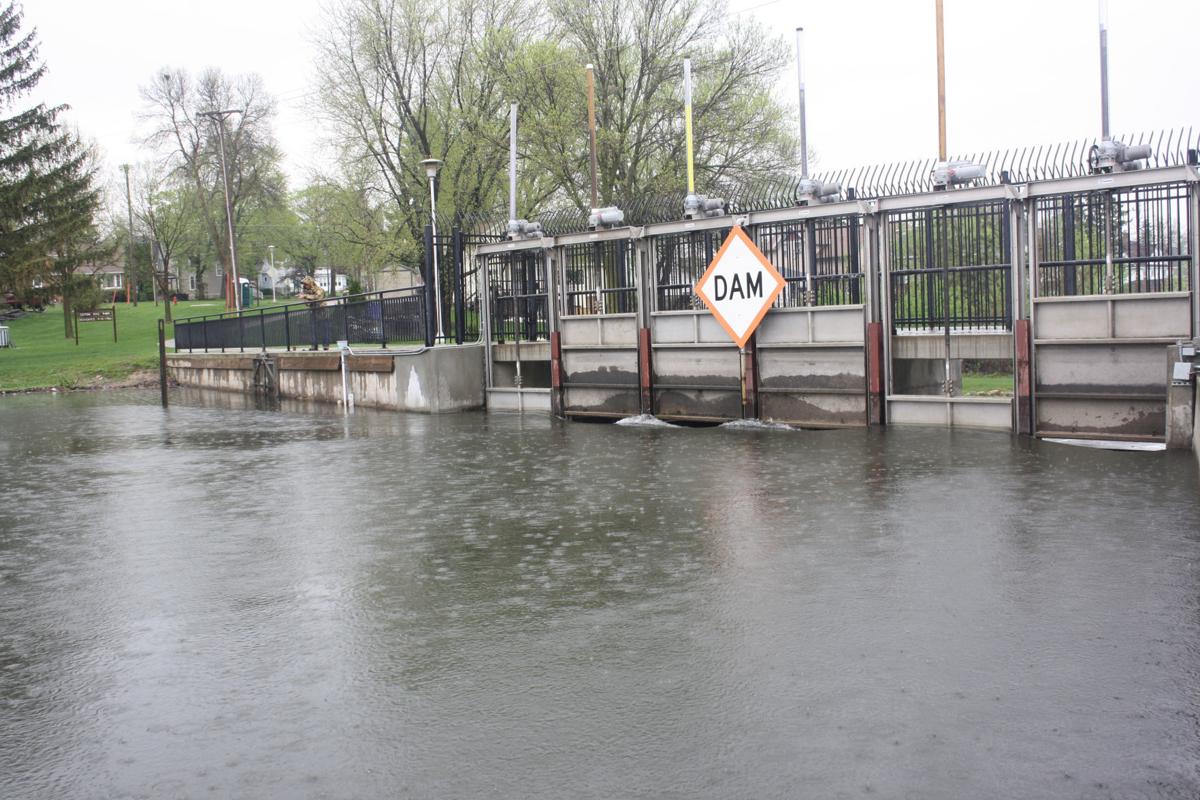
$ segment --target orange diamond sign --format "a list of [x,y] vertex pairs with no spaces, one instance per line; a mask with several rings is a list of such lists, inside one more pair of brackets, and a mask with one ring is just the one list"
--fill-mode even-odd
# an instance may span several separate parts
[[694,289],[739,348],[743,348],[786,283],[784,279],[739,225],[734,226],[720,249]]

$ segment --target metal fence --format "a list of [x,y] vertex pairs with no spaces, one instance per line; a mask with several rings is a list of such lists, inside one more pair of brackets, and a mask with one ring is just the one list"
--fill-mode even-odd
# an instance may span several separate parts
[[432,293],[430,310],[433,329],[433,341],[439,343],[459,343],[478,341],[481,337],[481,309],[477,261],[468,254],[477,245],[500,240],[499,236],[469,233],[457,228],[446,234],[433,235],[431,226],[426,226],[424,235],[425,253],[424,274],[427,285],[433,286],[434,263],[433,254],[437,256],[437,291]]
[[1040,199],[1036,206],[1038,267],[1037,290],[1038,296],[1059,296],[1191,291],[1190,270],[1188,191],[1185,184],[1171,184],[1122,190],[1060,195]]
[[632,242],[627,239],[591,242],[567,245],[562,248],[564,315],[634,313],[637,309],[636,264]]
[[855,216],[826,218],[756,225],[749,232],[751,237],[785,279],[786,285],[774,304],[777,308],[861,304],[864,277],[859,256],[859,219]]
[[545,255],[543,250],[525,250],[493,254],[482,259],[486,271],[490,301],[491,336],[496,342],[545,340],[549,338],[550,324],[550,310]]
[[888,215],[887,239],[893,332],[935,332],[941,330],[1011,330],[1012,321],[1012,283],[1007,201],[920,209]]
[[426,306],[423,286],[398,290],[345,296],[312,303],[296,303],[181,319],[174,322],[175,351],[236,350],[278,348],[290,350],[327,348],[340,339],[361,346],[417,345],[427,343]]
[[656,311],[686,310],[701,307],[701,302],[694,292],[694,286],[707,268],[728,234],[729,228],[658,235],[654,241],[654,278],[656,290],[655,307]]

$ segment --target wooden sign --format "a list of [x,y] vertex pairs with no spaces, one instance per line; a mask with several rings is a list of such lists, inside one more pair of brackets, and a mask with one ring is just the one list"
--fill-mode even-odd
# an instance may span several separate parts
[[117,332],[116,305],[106,308],[99,308],[92,310],[86,310],[82,311],[75,309],[73,314],[75,322],[75,342],[78,347],[79,341],[79,323],[84,322],[112,322],[113,330],[113,341],[117,343]]

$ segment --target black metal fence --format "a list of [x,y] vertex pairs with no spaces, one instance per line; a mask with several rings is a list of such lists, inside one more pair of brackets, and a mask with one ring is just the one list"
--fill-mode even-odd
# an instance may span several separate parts
[[659,311],[684,310],[702,307],[701,302],[694,292],[694,286],[705,271],[720,248],[730,229],[725,228],[717,230],[693,231],[661,235],[654,239],[654,274],[656,290],[655,309]]
[[377,346],[426,344],[428,332],[424,286],[397,290],[344,296],[313,303],[303,302],[180,319],[174,322],[174,338],[176,351],[236,350],[278,348],[290,350],[327,348],[338,340],[344,340],[352,344]]
[[1119,191],[1072,194],[1043,198],[1037,202],[1038,296],[1056,296],[1191,291],[1190,270],[1188,194],[1185,184],[1142,187]]
[[489,255],[481,260],[486,270],[491,309],[491,336],[496,342],[545,340],[549,338],[550,324],[550,310],[545,255],[543,250],[522,250]]
[[[437,286],[437,290],[430,293],[429,314],[433,330],[432,341],[440,343],[459,343],[478,341],[481,337],[481,317],[480,284],[477,261],[467,254],[476,245],[501,240],[499,236],[468,233],[456,228],[448,234],[433,235],[431,226],[426,226],[424,236],[424,275],[426,286]],[[436,272],[437,282],[433,277]]]
[[634,313],[637,309],[636,264],[631,241],[626,239],[592,242],[568,245],[562,249],[564,288],[564,315]]
[[886,244],[889,256],[889,280],[893,332],[934,332],[942,330],[1010,330],[1012,326],[1012,281],[1007,202],[1000,201],[977,204],[928,208],[893,214],[888,217]]
[[862,303],[864,274],[861,268],[859,245],[859,217],[853,216],[764,224],[756,226],[749,231],[751,237],[785,279],[786,285],[774,304],[778,308],[856,304]]

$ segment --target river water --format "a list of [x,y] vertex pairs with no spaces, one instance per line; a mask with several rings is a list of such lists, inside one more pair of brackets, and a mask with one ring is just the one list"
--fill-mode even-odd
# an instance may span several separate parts
[[1200,484],[1191,454],[1101,452],[983,433],[912,430],[820,432],[619,427],[497,415],[421,416],[298,406],[261,410],[241,396],[181,392],[168,412],[155,406],[156,394],[137,392],[0,398],[0,798],[502,798],[1123,798],[1200,796]]

